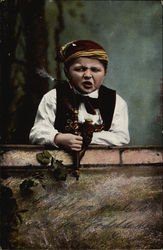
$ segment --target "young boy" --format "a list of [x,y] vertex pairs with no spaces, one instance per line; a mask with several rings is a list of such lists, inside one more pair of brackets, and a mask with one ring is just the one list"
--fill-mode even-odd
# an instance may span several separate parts
[[68,80],[58,84],[55,88],[44,95],[40,103],[36,116],[34,125],[31,130],[30,135],[30,141],[34,144],[52,145],[74,151],[80,151],[84,144],[95,144],[113,146],[111,145],[119,146],[129,143],[128,116],[127,104],[116,92],[102,85],[107,71],[108,61],[108,57],[106,52],[103,47],[95,42],[88,40],[77,40],[64,45],[60,50],[60,57],[64,65],[65,74]]

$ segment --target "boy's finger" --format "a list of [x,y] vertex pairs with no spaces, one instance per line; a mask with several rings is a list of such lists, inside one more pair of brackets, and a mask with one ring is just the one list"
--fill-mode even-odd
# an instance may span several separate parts
[[79,136],[76,136],[76,140],[83,141],[83,137]]

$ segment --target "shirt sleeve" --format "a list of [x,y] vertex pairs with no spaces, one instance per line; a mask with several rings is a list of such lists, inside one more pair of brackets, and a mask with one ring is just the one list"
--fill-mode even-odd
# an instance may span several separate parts
[[56,111],[56,91],[57,90],[53,89],[43,96],[38,108],[34,124],[30,132],[29,139],[32,144],[47,145],[51,145],[56,146],[54,142],[54,139],[56,135],[58,132],[59,131],[54,128],[55,117]]
[[128,108],[126,102],[118,95],[116,95],[116,102],[115,109],[111,126],[108,132],[103,130],[100,132],[94,132],[93,135],[92,139],[91,144],[96,144],[112,146],[112,145],[117,146],[121,146],[129,143],[130,139],[128,127]]

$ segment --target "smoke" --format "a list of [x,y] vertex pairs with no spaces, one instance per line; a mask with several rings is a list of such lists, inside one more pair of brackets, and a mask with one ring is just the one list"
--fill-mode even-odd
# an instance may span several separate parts
[[40,68],[42,69],[38,68],[37,67],[36,72],[39,76],[43,78],[47,78],[51,80],[51,81],[55,81],[55,78],[47,72],[45,68]]

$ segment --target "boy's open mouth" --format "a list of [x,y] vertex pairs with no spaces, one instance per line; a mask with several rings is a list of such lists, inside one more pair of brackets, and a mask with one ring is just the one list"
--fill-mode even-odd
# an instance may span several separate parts
[[83,83],[82,81],[83,86],[87,88],[93,87],[92,86],[92,82],[88,81],[84,81]]

